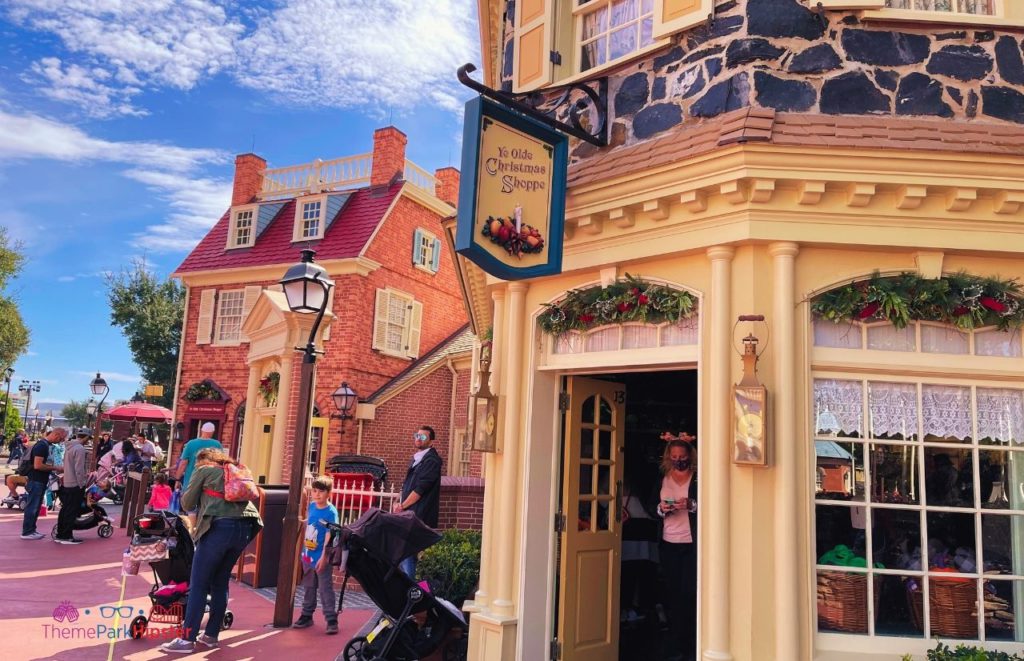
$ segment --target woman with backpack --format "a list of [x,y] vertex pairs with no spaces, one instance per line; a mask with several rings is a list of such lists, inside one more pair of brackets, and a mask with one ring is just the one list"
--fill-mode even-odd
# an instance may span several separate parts
[[[193,535],[196,545],[191,574],[185,616],[182,625],[184,636],[162,645],[160,649],[165,652],[190,654],[194,652],[197,640],[208,648],[218,647],[218,637],[227,607],[229,578],[233,567],[248,544],[264,526],[251,498],[256,491],[250,473],[219,449],[206,449],[199,453],[196,468],[181,498],[183,509],[197,511],[196,525]],[[209,597],[209,615],[204,634],[197,635]]]

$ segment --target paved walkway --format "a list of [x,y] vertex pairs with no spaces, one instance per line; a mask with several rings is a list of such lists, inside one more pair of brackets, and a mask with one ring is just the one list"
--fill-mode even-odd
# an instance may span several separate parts
[[[304,661],[335,660],[349,639],[362,629],[374,611],[348,607],[339,620],[340,634],[332,637],[325,636],[323,619],[318,610],[313,628],[302,630],[276,630],[269,626],[273,615],[273,602],[252,588],[231,582],[229,608],[235,615],[234,627],[221,633],[221,648],[191,655],[165,655],[157,649],[162,640],[130,640],[119,630],[131,621],[101,606],[130,606],[136,614],[148,611],[150,604],[147,594],[154,576],[145,565],[138,576],[122,578],[120,558],[129,541],[123,529],[116,529],[112,539],[99,539],[94,529],[77,533],[85,542],[77,546],[58,545],[49,540],[29,541],[19,539],[22,519],[20,511],[0,508],[0,548],[4,557],[0,570],[0,661],[51,660],[84,661],[122,659],[133,661],[173,658],[243,661],[251,659],[300,659]],[[55,610],[66,601],[79,613],[76,621],[55,621]],[[56,521],[55,513],[39,520],[39,530],[47,535]],[[107,508],[113,516],[117,508]]]

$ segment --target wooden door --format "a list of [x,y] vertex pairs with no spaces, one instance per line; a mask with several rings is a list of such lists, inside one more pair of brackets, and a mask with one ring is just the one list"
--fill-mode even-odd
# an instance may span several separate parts
[[563,661],[618,661],[621,530],[621,509],[619,501],[623,473],[622,450],[624,442],[625,388],[622,384],[579,377],[570,377],[568,386],[569,404],[566,418],[562,510],[566,518],[561,543],[558,636]]

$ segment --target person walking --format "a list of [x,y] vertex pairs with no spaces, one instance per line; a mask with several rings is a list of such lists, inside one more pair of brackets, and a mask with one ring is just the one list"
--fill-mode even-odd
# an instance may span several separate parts
[[83,429],[78,432],[68,445],[64,454],[64,467],[63,482],[59,494],[61,508],[58,516],[56,537],[54,541],[61,544],[73,545],[82,543],[82,540],[73,536],[74,524],[78,516],[84,499],[87,476],[87,453],[84,444],[89,435],[88,431]]
[[216,428],[213,422],[206,422],[201,426],[199,437],[188,441],[184,446],[175,471],[175,479],[180,480],[182,493],[187,489],[191,476],[195,470],[197,457],[205,449],[217,449],[223,452],[223,449],[219,441],[213,438]]
[[9,465],[20,460],[24,453],[27,440],[24,430],[22,429],[14,434],[10,442],[10,453],[7,464]]
[[49,478],[50,472],[62,472],[62,468],[47,464],[50,445],[61,443],[65,440],[67,433],[64,428],[57,428],[35,443],[30,450],[30,457],[32,464],[27,476],[28,480],[26,485],[27,499],[23,521],[21,539],[30,540],[37,540],[46,537],[36,530],[38,517]]
[[318,593],[326,624],[326,634],[333,635],[338,633],[337,608],[335,593],[333,587],[333,566],[328,560],[325,550],[329,523],[338,523],[338,510],[329,500],[333,485],[333,478],[322,474],[312,482],[311,501],[308,506],[301,561],[303,573],[301,583],[304,588],[304,595],[300,617],[293,625],[294,628],[307,628],[313,625],[312,616],[316,608]]
[[[407,510],[412,511],[425,525],[437,529],[439,516],[439,505],[442,459],[432,444],[435,439],[435,433],[432,427],[424,425],[417,429],[413,436],[415,451],[407,471],[401,494],[401,500],[394,510],[399,512]],[[400,568],[410,578],[415,579],[417,557],[413,555],[403,560]]]
[[[233,502],[225,500],[224,465],[237,463],[219,449],[207,448],[195,457],[201,465],[190,476],[187,490],[182,493],[182,508],[197,511],[197,523],[193,537],[196,543],[184,620],[182,624],[183,635],[159,647],[163,652],[190,654],[196,650],[196,641],[208,648],[218,647],[218,639],[227,607],[229,580],[234,566],[242,552],[263,526],[259,513],[252,502]],[[209,616],[203,635],[197,635],[209,601]]]

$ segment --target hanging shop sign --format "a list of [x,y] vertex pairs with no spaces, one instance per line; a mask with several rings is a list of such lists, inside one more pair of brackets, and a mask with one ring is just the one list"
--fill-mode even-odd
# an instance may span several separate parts
[[516,280],[560,273],[561,269],[568,147],[566,136],[533,119],[480,96],[466,104],[462,161],[462,185],[459,196],[456,250],[489,274],[505,280]]

